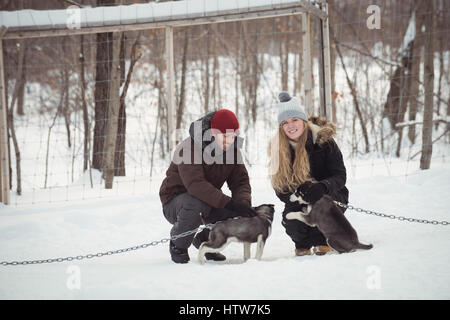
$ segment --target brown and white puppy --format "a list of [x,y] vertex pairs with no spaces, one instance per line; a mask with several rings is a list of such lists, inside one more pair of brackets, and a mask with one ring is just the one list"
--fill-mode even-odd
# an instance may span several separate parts
[[[350,252],[360,249],[368,250],[372,248],[372,244],[366,245],[359,242],[356,231],[330,196],[324,195],[322,198],[312,205],[304,201],[302,197],[303,193],[301,189],[292,195],[290,201],[297,201],[306,205],[304,211],[295,212],[291,212],[286,215],[286,219],[297,219],[312,227],[316,227],[320,230],[327,240],[328,245],[333,249],[339,253]],[[303,186],[304,190],[307,186],[307,185]]]
[[209,241],[203,242],[199,249],[198,258],[199,262],[203,264],[205,261],[205,253],[210,252],[221,252],[230,242],[241,242],[244,246],[244,261],[247,261],[250,257],[250,247],[251,243],[257,243],[256,259],[260,260],[262,256],[265,243],[271,232],[271,228],[274,212],[274,204],[264,204],[254,208],[258,215],[254,217],[244,217],[231,219],[219,222],[212,228],[209,234]]

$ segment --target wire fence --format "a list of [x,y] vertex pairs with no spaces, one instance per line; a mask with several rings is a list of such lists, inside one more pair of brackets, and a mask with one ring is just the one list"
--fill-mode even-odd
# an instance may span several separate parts
[[[167,92],[166,35],[162,28],[121,32],[119,59],[113,60],[113,39],[111,33],[13,40],[3,41],[8,106],[11,118],[9,134],[12,193],[12,204],[17,205],[155,193],[169,164]],[[443,1],[407,1],[346,1],[328,1],[330,27],[333,111],[332,119],[338,126],[336,140],[343,152],[349,176],[355,178],[372,175],[409,176],[417,173],[424,144],[430,144],[423,141],[426,79],[426,59],[431,54],[434,73],[433,103],[432,141],[431,167],[449,168],[447,159],[450,155],[449,112],[450,57],[448,36],[450,12]],[[245,142],[243,151],[253,179],[267,179],[266,163],[267,144],[277,127],[276,97],[280,91],[287,91],[304,101],[302,23],[303,15],[294,14],[268,18],[180,27],[174,28],[174,49],[176,124],[183,136],[187,138],[190,123],[210,111],[228,107],[237,114]],[[121,96],[114,169],[116,175],[112,190],[105,190],[102,175],[107,111],[113,64],[120,67]],[[311,114],[318,115],[320,102],[318,63],[319,19],[312,17],[311,22],[312,43],[313,99]],[[379,9],[380,23],[376,24],[376,11],[367,11],[371,5]],[[429,16],[434,16],[433,27],[430,31],[425,25]],[[431,52],[426,45],[430,38],[434,45]],[[9,2],[9,10],[20,9]]]

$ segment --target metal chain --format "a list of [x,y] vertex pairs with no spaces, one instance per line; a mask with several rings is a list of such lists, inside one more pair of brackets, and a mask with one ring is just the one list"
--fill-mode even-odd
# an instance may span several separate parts
[[133,251],[140,249],[144,249],[150,246],[154,246],[181,238],[190,235],[207,228],[210,229],[215,225],[213,224],[206,224],[195,229],[184,232],[173,236],[169,238],[164,238],[160,240],[156,241],[126,248],[111,251],[101,252],[95,254],[91,254],[75,256],[70,256],[62,258],[55,258],[39,260],[19,261],[14,261],[8,262],[6,261],[0,262],[0,265],[5,266],[11,266],[37,264],[52,263],[87,259],[96,258]]
[[355,207],[351,205],[342,203],[338,201],[334,201],[338,206],[359,212],[377,216],[380,217],[400,220],[401,221],[414,222],[428,224],[439,225],[443,225],[445,226],[450,224],[450,222],[444,221],[431,220],[421,219],[411,218],[400,216],[396,216],[392,214],[386,214],[365,209]]
[[[171,237],[152,242],[117,250],[95,253],[97,254],[91,254],[75,256],[71,256],[63,258],[54,258],[41,260],[17,261],[8,262],[6,261],[0,262],[0,265],[4,266],[8,266],[51,263],[95,258],[128,252],[146,248],[150,246],[154,246],[181,238],[193,234],[206,228],[210,229],[216,224],[206,224],[195,229],[187,231]],[[422,223],[426,224],[441,225],[445,226],[450,224],[450,222],[444,221],[431,220],[411,218],[400,216],[396,216],[392,214],[386,214],[370,210],[355,207],[349,204],[345,204],[338,201],[334,201],[338,206],[352,210],[354,210],[358,212],[385,218],[396,219],[402,221]]]

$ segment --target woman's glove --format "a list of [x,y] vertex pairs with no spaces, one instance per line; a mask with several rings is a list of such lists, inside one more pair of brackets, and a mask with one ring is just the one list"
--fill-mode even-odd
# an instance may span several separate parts
[[233,200],[229,201],[225,207],[227,209],[235,212],[239,214],[239,216],[246,217],[253,217],[257,215],[256,211],[251,207],[244,203],[240,202],[238,202],[232,199]]
[[295,195],[300,196],[302,197],[302,199],[306,192],[313,184],[311,181],[307,181],[303,183],[297,188]]
[[327,187],[322,183],[314,183],[309,186],[309,187],[304,193],[303,199],[307,202],[311,204],[313,204],[322,198],[322,196],[326,193],[327,189]]

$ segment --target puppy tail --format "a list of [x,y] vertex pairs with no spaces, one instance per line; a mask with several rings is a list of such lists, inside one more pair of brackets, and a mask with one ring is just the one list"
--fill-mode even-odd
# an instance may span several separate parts
[[357,249],[369,250],[374,247],[373,246],[372,244],[367,245],[365,244],[359,243],[357,247]]

